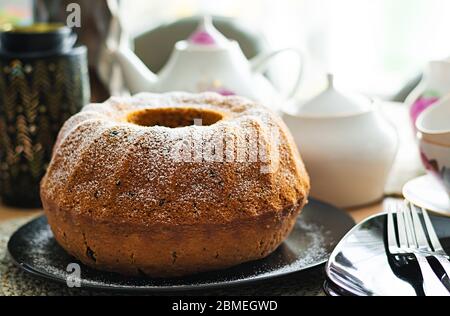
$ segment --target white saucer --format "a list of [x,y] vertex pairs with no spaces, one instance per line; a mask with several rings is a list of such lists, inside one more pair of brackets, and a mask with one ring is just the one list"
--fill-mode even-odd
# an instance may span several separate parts
[[405,184],[403,188],[403,194],[405,199],[418,206],[439,214],[450,217],[450,198],[442,185],[431,175],[426,175],[414,179]]

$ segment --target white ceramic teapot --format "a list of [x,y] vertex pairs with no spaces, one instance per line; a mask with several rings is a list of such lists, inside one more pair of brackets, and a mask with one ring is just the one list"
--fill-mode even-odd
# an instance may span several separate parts
[[[207,91],[214,91],[226,95],[234,94],[243,96],[269,104],[273,107],[283,99],[281,95],[261,73],[265,70],[268,63],[273,57],[288,50],[296,52],[301,60],[300,52],[291,48],[279,50],[256,57],[249,62],[245,57],[237,42],[228,40],[212,25],[210,18],[204,18],[195,32],[186,40],[177,42],[174,50],[168,62],[161,70],[158,75],[153,74],[145,65],[128,47],[107,47],[120,66],[124,75],[125,81],[132,94],[145,91],[155,92],[178,91],[198,92]],[[299,86],[302,73],[300,66],[297,79],[291,91],[283,98],[288,99],[295,94]]]
[[334,89],[332,76],[329,75],[329,88],[309,102],[295,109],[286,109],[283,118],[291,131],[298,146],[311,178],[311,196],[326,201],[340,207],[347,207],[358,206],[374,202],[382,198],[385,185],[396,155],[398,143],[398,136],[394,126],[390,124],[370,100],[360,97],[350,97]]

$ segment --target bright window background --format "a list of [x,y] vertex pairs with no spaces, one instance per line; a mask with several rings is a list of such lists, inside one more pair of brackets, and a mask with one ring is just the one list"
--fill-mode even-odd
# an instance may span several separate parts
[[[450,54],[450,1],[446,0],[278,0],[168,0],[161,1],[127,0],[122,3],[122,11],[130,33],[137,34],[161,23],[171,21],[177,18],[200,14],[224,15],[238,18],[262,32],[266,37],[273,48],[293,46],[303,49],[307,56],[306,73],[301,96],[306,98],[324,87],[324,73],[333,71],[339,86],[371,95],[386,97],[392,96],[412,77],[419,73],[428,60],[447,58]],[[288,82],[294,75],[291,67],[282,67],[291,62],[287,59],[278,63],[283,72],[281,78]]]
[[0,0],[0,25],[9,24],[13,24],[30,23],[32,20],[32,12],[31,8],[32,0]]

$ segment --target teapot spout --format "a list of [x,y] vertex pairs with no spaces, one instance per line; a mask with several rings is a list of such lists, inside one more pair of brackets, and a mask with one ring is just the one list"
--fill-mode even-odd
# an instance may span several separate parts
[[133,51],[126,47],[120,47],[113,49],[109,49],[112,55],[118,63],[121,69],[127,86],[131,93],[133,94],[141,92],[148,92],[153,90],[153,85],[157,83],[158,77],[154,73],[150,71],[144,63],[135,55]]

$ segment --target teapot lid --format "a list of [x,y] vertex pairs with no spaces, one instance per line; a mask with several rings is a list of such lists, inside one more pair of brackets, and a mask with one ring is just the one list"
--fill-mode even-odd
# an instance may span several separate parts
[[297,114],[302,115],[318,116],[316,117],[325,116],[334,116],[355,114],[367,111],[370,109],[370,100],[362,96],[350,95],[345,94],[335,89],[334,84],[334,78],[332,74],[327,74],[328,85],[327,89],[311,100],[302,105],[297,111]]
[[197,27],[197,29],[189,36],[187,40],[188,46],[196,48],[200,47],[219,48],[223,48],[229,45],[230,41],[221,33],[213,26],[212,20],[210,16],[204,16]]

